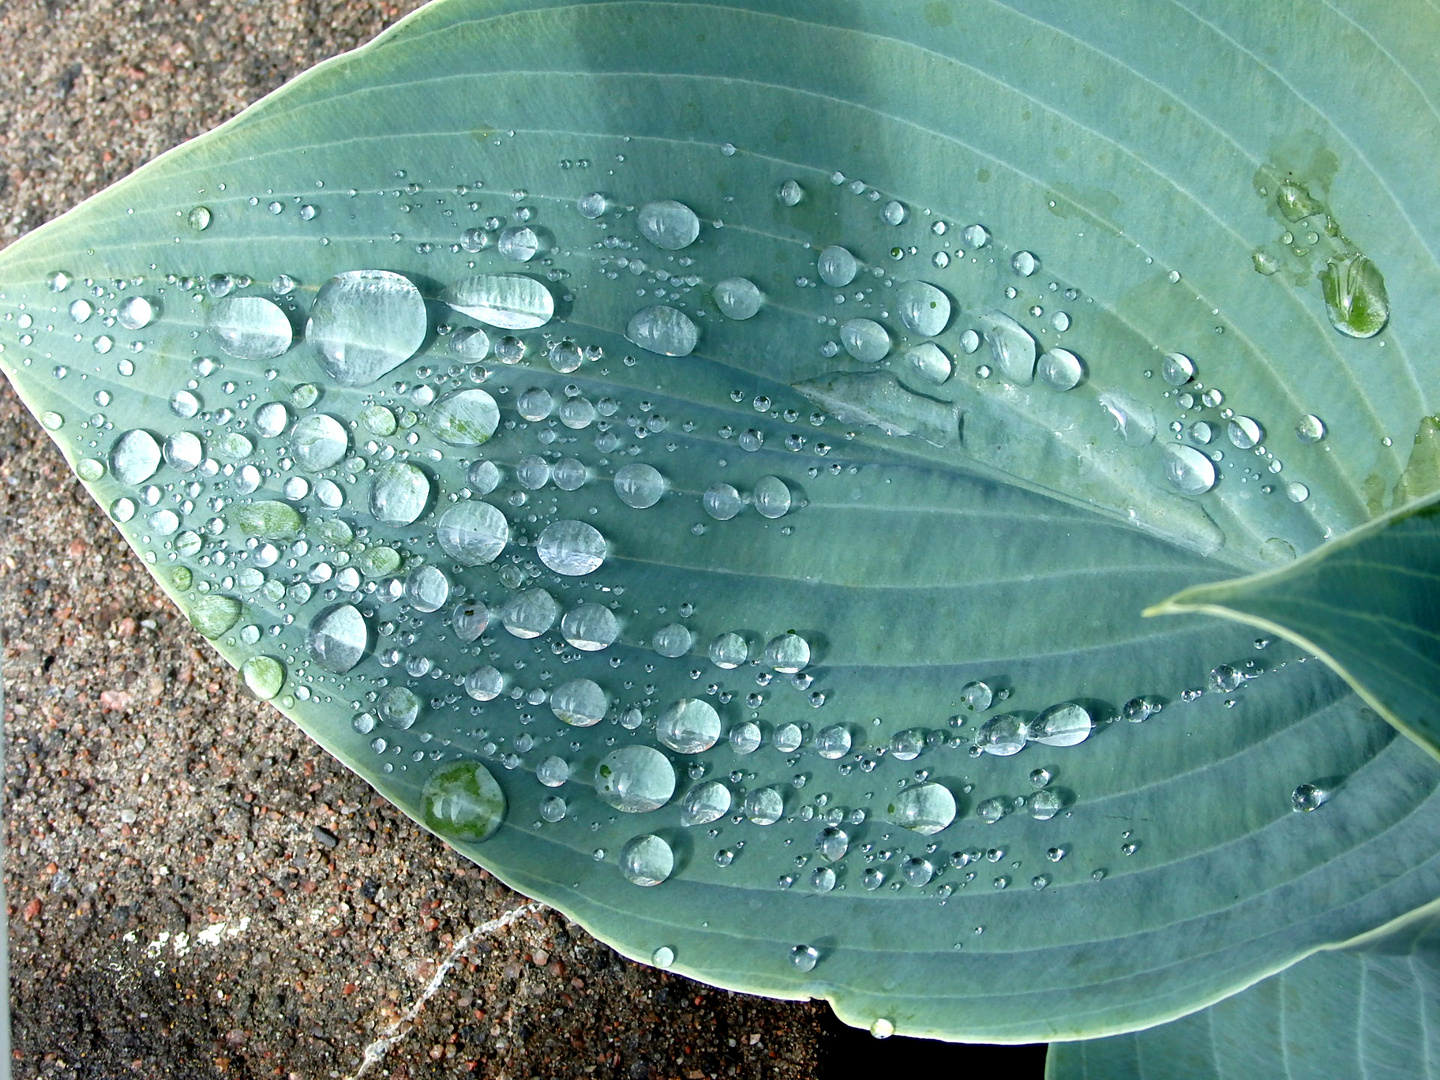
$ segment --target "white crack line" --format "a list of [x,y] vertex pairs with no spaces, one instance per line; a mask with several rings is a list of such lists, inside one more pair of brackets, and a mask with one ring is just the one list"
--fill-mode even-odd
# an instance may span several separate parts
[[365,1047],[361,1064],[348,1080],[357,1080],[382,1061],[390,1049],[413,1030],[414,1022],[430,998],[439,990],[450,970],[475,941],[505,928],[527,915],[543,910],[545,905],[535,902],[530,902],[508,911],[473,928],[458,941],[440,964],[423,990],[404,1015],[392,1022],[381,1035]]

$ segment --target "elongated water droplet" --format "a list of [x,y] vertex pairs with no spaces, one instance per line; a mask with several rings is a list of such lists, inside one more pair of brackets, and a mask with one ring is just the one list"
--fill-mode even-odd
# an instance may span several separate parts
[[853,319],[841,324],[841,343],[849,354],[856,359],[864,362],[877,363],[885,358],[890,351],[892,342],[888,331],[879,323],[869,319]]
[[952,373],[952,362],[943,350],[931,342],[926,342],[906,350],[905,357],[911,370],[928,382],[941,385],[950,378]]
[[659,502],[667,487],[666,481],[660,472],[652,466],[640,463],[623,466],[615,473],[613,485],[617,495],[626,505],[636,508],[649,508]]
[[449,840],[471,843],[478,843],[488,839],[500,828],[506,813],[506,801],[503,791],[487,768],[482,763],[471,761],[457,761],[438,768],[426,781],[422,791],[422,817],[427,827]]
[[1206,493],[1214,487],[1217,476],[1213,461],[1206,455],[1193,447],[1176,444],[1166,444],[1163,449],[1165,458],[1165,471],[1167,478],[1175,489],[1186,495],[1198,495]]
[[1062,392],[1074,389],[1085,378],[1085,366],[1082,360],[1074,353],[1062,348],[1047,350],[1039,359],[1037,369],[1041,382],[1051,389]]
[[637,885],[649,887],[660,884],[668,878],[674,869],[674,854],[668,843],[657,835],[643,834],[629,840],[622,848],[619,858],[621,872],[628,880]]
[[554,317],[555,303],[553,295],[543,283],[527,276],[508,274],[481,274],[455,281],[444,293],[445,304],[489,326],[513,330],[533,329],[546,325]]
[[1388,319],[1390,311],[1384,278],[1373,262],[1362,254],[1353,254],[1331,257],[1321,275],[1322,291],[1332,326],[1346,336],[1363,339],[1373,337],[1383,329]]
[[1037,356],[1036,341],[1022,326],[1009,316],[1001,312],[993,311],[978,318],[979,326],[989,344],[993,359],[1001,375],[1009,381],[1018,385],[1027,386],[1033,382]]
[[629,320],[625,337],[636,346],[664,356],[681,357],[690,355],[698,344],[700,332],[688,315],[676,308],[663,305],[642,308]]
[[952,308],[950,299],[943,291],[923,281],[906,281],[897,288],[896,306],[899,317],[906,328],[922,337],[935,337],[942,333],[949,322]]
[[895,824],[925,835],[931,835],[945,829],[954,821],[957,811],[956,799],[948,787],[935,783],[925,783],[906,788],[892,797],[886,809],[887,818]]
[[554,572],[568,576],[583,576],[596,570],[604,561],[607,550],[605,539],[599,531],[586,523],[570,520],[560,520],[545,526],[537,540],[535,550],[541,561]]
[[661,752],[649,746],[633,745],[620,748],[607,754],[596,767],[594,782],[596,794],[610,806],[627,813],[641,813],[653,811],[667,804],[675,792],[676,778],[674,768]]
[[637,224],[643,236],[658,247],[668,250],[680,250],[689,246],[698,238],[701,223],[694,211],[684,204],[673,200],[663,200],[644,204],[637,213]]
[[1093,728],[1093,722],[1089,713],[1081,706],[1071,701],[1051,706],[1043,711],[1026,725],[1026,735],[1029,740],[1047,745],[1065,747],[1076,745],[1088,738]]
[[479,565],[492,562],[504,549],[510,538],[509,524],[502,512],[488,503],[473,500],[451,507],[441,516],[436,528],[436,539],[446,553],[463,565]]
[[207,326],[224,352],[239,359],[262,360],[277,357],[289,349],[293,339],[293,329],[283,310],[270,300],[260,296],[223,297],[212,306],[206,317]]
[[332,379],[345,386],[363,386],[374,382],[410,358],[421,347],[428,332],[428,318],[423,298],[415,284],[401,274],[379,270],[358,270],[341,273],[329,279],[318,291],[307,322],[306,336],[319,352],[321,366]]
[[457,391],[444,397],[431,408],[427,417],[427,424],[439,439],[452,446],[473,446],[485,443],[495,432],[499,423],[499,409],[494,399],[485,389],[474,388]]
[[712,295],[721,313],[734,320],[746,320],[758,313],[764,302],[764,296],[758,287],[746,278],[737,277],[722,280],[715,285]]

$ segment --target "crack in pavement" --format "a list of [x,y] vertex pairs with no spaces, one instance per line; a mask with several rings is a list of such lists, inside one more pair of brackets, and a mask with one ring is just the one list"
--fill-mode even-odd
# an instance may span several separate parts
[[450,970],[475,941],[505,928],[527,915],[544,910],[544,905],[537,902],[529,902],[506,912],[475,927],[457,941],[406,1013],[388,1025],[382,1034],[365,1047],[360,1067],[347,1080],[357,1080],[382,1061],[390,1049],[413,1030],[415,1021],[429,999],[439,990]]

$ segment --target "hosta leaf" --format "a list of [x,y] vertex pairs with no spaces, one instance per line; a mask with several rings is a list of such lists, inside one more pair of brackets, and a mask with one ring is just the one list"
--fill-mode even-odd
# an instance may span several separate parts
[[1440,1049],[1435,1028],[1437,995],[1440,991],[1440,939],[1433,916],[1346,949],[1320,952],[1232,998],[1183,1019],[1141,1032],[1085,1042],[1054,1044],[1048,1052],[1046,1074],[1051,1080],[1236,1080],[1256,1076],[1361,1076],[1377,1080],[1428,1080],[1440,1074]]
[[1436,523],[1434,498],[1416,506],[1402,508],[1357,529],[1285,567],[1238,580],[1190,588],[1151,610],[1155,614],[1203,612],[1233,619],[1285,637],[1327,661],[1381,714],[1432,754],[1440,755],[1440,665],[1435,654],[1440,628],[1440,530]]
[[[367,49],[324,66],[0,255],[1,365],[173,597],[253,687],[410,814],[517,887],[559,907],[628,954],[721,984],[779,996],[826,996],[849,1022],[953,1038],[1017,1041],[1119,1032],[1183,1014],[1428,902],[1440,884],[1435,763],[1375,716],[1324,666],[1218,619],[1140,620],[1154,599],[1290,557],[1435,483],[1404,454],[1435,389],[1415,350],[1436,331],[1432,133],[1375,121],[1429,107],[1425,37],[1370,4],[1353,17],[1306,5],[1300,32],[1246,8],[1157,6],[1128,17],[1077,6],[449,2],[425,9]],[[1297,785],[1345,778],[1321,814],[1291,812]]]

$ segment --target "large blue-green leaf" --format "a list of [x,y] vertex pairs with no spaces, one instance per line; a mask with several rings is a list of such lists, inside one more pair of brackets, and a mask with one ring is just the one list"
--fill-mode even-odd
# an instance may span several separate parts
[[[1075,4],[524,3],[453,0],[427,8],[372,46],[324,66],[0,255],[1,365],[177,602],[256,689],[412,815],[517,887],[558,906],[627,953],[721,984],[778,996],[827,996],[847,1021],[913,1033],[1009,1042],[1118,1032],[1181,1015],[1426,903],[1440,887],[1435,763],[1373,714],[1325,666],[1217,619],[1140,620],[1155,599],[1307,551],[1428,482],[1405,453],[1437,388],[1417,351],[1438,329],[1433,129],[1413,122],[1437,89],[1423,32],[1378,4],[1296,6],[1292,24],[1233,4],[1150,6],[1131,16]],[[622,782],[614,754],[654,766],[660,809],[628,813],[596,791]],[[1321,814],[1291,812],[1297,784],[1346,778]],[[726,812],[687,826],[681,808],[710,783]]]
[[1153,615],[1200,612],[1231,618],[1287,638],[1325,660],[1383,716],[1433,754],[1440,755],[1440,663],[1436,647],[1440,637],[1440,533],[1434,499],[1394,511],[1326,545],[1290,565],[1237,580],[1192,587],[1150,610]]
[[1233,997],[1183,1019],[1141,1032],[1085,1042],[1053,1044],[1047,1056],[1046,1077],[1055,1080],[1245,1080],[1256,1076],[1363,1077],[1367,1080],[1431,1080],[1440,1073],[1440,1035],[1436,1028],[1437,997],[1440,993],[1440,930],[1433,915],[1342,950],[1323,951]]

